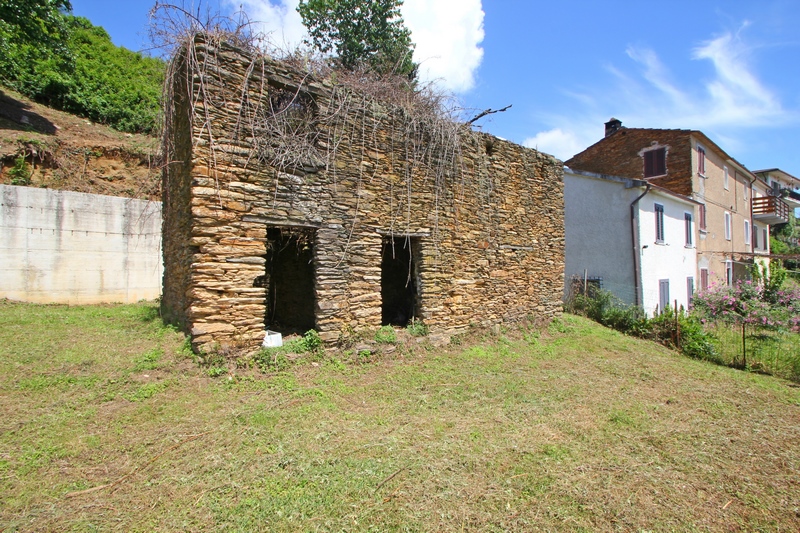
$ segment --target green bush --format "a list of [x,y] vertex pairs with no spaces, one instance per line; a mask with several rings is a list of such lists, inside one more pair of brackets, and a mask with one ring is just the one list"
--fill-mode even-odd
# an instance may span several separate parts
[[375,341],[379,343],[386,344],[392,344],[396,342],[396,333],[394,329],[391,325],[386,325],[379,328],[375,335]]
[[689,357],[713,361],[719,363],[721,360],[715,345],[713,336],[705,331],[701,322],[697,317],[682,310],[678,312],[677,319],[675,312],[668,305],[664,312],[648,320],[652,339],[662,344],[677,349]]
[[14,165],[8,172],[11,178],[10,182],[12,185],[27,186],[31,184],[31,179],[32,173],[29,165],[26,161],[24,156],[20,155],[15,160]]
[[676,316],[675,311],[668,307],[660,314],[648,320],[641,307],[625,304],[605,290],[594,290],[590,296],[578,295],[565,305],[565,310],[585,316],[605,326],[629,335],[652,340],[676,349],[693,358],[719,361],[719,356],[714,344],[712,335],[706,333],[699,319],[681,310]]
[[38,43],[21,40],[8,28],[0,27],[0,57],[0,78],[2,82],[31,98],[45,104],[127,132],[157,133],[159,126],[160,99],[166,64],[163,60],[146,56],[114,45],[103,27],[93,26],[88,19],[62,14],[63,20],[60,42],[66,43],[58,48],[42,48]]
[[411,335],[417,337],[423,337],[429,335],[429,327],[420,320],[416,319],[412,319],[406,328],[407,332]]
[[303,336],[286,343],[282,346],[278,347],[265,347],[260,349],[253,357],[253,361],[259,369],[266,372],[271,371],[282,371],[286,369],[292,364],[287,354],[317,354],[321,351],[322,345],[322,341],[318,333],[313,329],[307,331]]

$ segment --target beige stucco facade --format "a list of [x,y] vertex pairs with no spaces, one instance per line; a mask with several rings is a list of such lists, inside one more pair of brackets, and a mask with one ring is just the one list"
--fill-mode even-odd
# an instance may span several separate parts
[[[693,198],[705,206],[705,228],[702,228],[702,220],[698,220],[697,228],[698,278],[703,279],[702,270],[707,270],[709,283],[724,283],[728,281],[729,269],[733,279],[745,278],[751,256],[755,251],[753,245],[753,223],[751,211],[752,185],[755,181],[755,177],[723,153],[718,152],[714,146],[693,135],[691,139],[692,155],[692,182]],[[704,172],[700,168],[702,151],[705,155]],[[763,229],[769,227],[762,224]]]

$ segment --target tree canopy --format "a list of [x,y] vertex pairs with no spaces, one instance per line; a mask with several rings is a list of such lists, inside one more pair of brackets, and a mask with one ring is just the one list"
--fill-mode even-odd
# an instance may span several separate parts
[[165,70],[165,62],[114,45],[106,31],[101,27],[92,25],[88,19],[73,16],[67,12],[71,8],[69,0],[0,0],[0,82],[41,103],[79,115],[123,131],[153,133],[158,130],[159,101]]
[[417,65],[412,60],[414,45],[411,41],[410,32],[405,26],[399,9],[403,0],[301,0],[297,9],[310,35],[309,43],[324,53],[333,52],[342,67],[352,70],[364,63],[380,73],[392,72],[416,78]]

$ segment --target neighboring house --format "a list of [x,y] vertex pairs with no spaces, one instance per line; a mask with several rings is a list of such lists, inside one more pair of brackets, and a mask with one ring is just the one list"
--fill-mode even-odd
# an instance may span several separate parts
[[[800,208],[800,179],[797,178],[780,169],[775,168],[753,171],[753,173],[766,183],[770,190],[771,196],[780,197],[793,210]],[[794,215],[797,216],[797,210]]]
[[572,169],[644,180],[699,202],[696,229],[697,270],[698,286],[705,289],[712,282],[732,283],[734,279],[746,278],[749,274],[748,269],[756,257],[764,256],[758,260],[767,263],[769,250],[768,237],[764,243],[764,235],[768,235],[770,225],[788,221],[788,206],[780,197],[771,196],[756,175],[749,171],[699,130],[686,130],[625,128],[618,119],[611,119],[606,125],[605,137],[565,163]]
[[642,180],[611,176],[564,168],[565,235],[565,298],[589,284],[609,291],[626,303],[640,305],[650,317],[668,305],[688,307],[696,286],[696,214],[700,203]]

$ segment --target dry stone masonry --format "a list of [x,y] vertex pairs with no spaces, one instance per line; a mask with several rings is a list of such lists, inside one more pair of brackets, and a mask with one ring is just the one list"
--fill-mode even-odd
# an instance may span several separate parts
[[267,329],[301,332],[314,327],[328,344],[388,324],[404,326],[412,319],[422,320],[434,331],[446,332],[528,318],[548,320],[560,313],[564,263],[563,186],[562,164],[551,156],[419,112],[410,106],[388,105],[328,79],[321,81],[297,68],[249,53],[208,36],[198,36],[173,60],[165,141],[168,160],[163,183],[164,316],[190,331],[194,347],[209,349],[227,345],[247,348],[260,345]]

